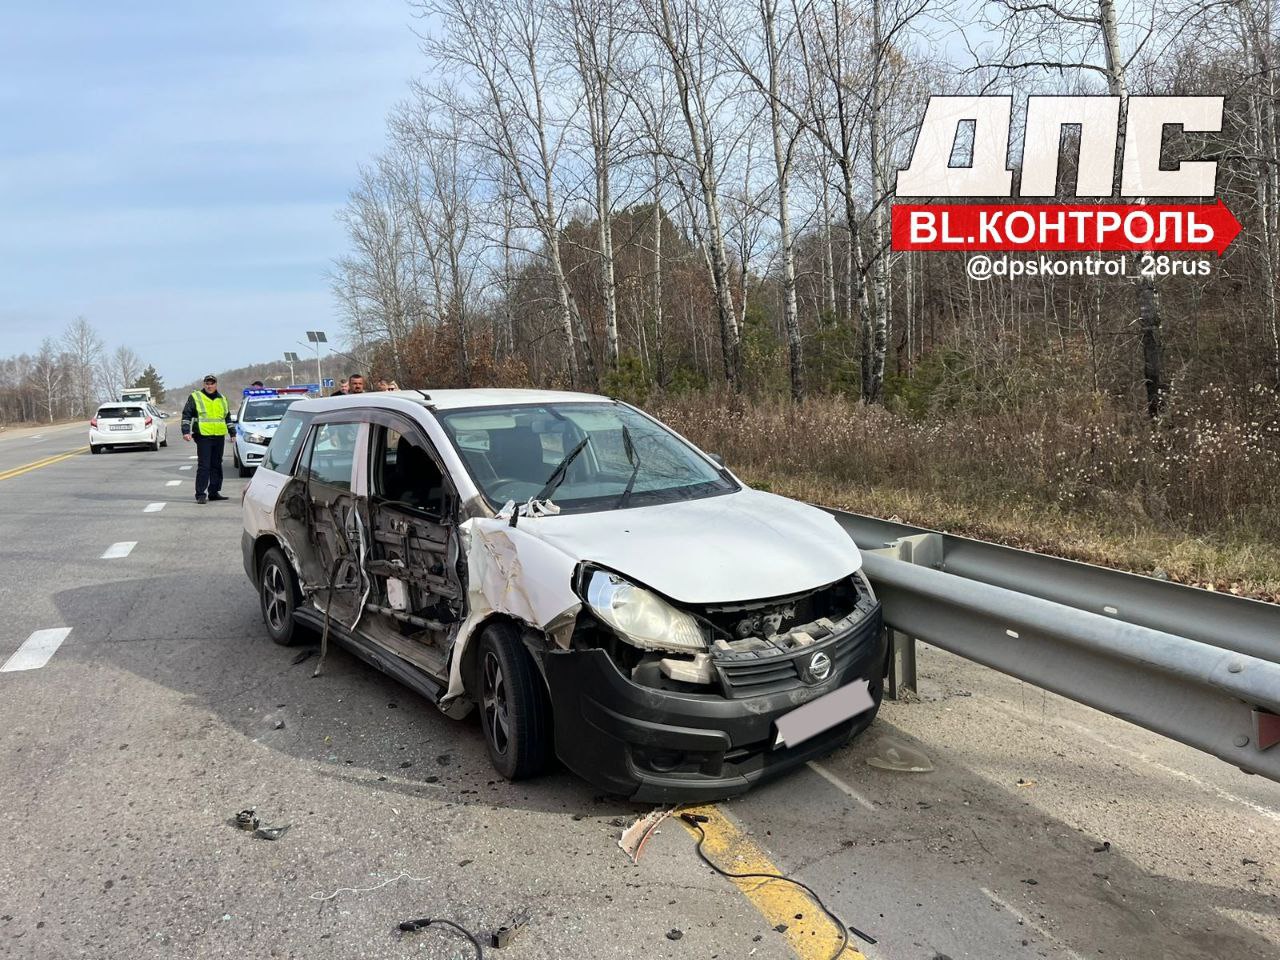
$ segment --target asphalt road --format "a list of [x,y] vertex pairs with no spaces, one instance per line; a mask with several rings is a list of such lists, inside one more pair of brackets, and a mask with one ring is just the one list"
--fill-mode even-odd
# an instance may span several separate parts
[[[527,913],[529,925],[511,947],[491,954],[508,958],[822,957],[831,941],[799,936],[813,916],[773,929],[785,904],[768,883],[745,893],[698,861],[688,830],[668,822],[633,865],[614,844],[622,827],[645,811],[603,796],[565,772],[511,786],[492,773],[476,723],[449,721],[411,693],[340,650],[330,654],[323,675],[268,640],[239,556],[239,480],[228,477],[229,502],[199,506],[192,500],[192,448],[175,438],[164,451],[74,456],[0,480],[0,665],[37,631],[71,628],[43,666],[0,675],[0,957],[467,958],[473,947],[445,928],[398,933],[401,919],[443,916],[481,933]],[[869,958],[1272,958],[1280,954],[1280,788],[1117,721],[934,650],[922,654],[922,701],[887,704],[866,736],[821,763],[720,807],[716,813],[779,867],[805,880],[846,920],[879,942],[854,942]],[[60,431],[0,435],[0,474],[84,444],[83,424]],[[931,774],[894,773],[868,765],[884,737],[918,748],[936,765]],[[290,830],[277,841],[259,840],[229,822],[242,807]]]

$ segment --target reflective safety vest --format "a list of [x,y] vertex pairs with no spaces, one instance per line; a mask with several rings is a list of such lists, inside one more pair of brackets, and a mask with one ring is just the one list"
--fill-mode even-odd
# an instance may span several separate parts
[[197,390],[192,395],[197,413],[194,432],[204,436],[226,436],[228,432],[226,421],[228,410],[228,404],[225,397],[210,398],[203,390]]

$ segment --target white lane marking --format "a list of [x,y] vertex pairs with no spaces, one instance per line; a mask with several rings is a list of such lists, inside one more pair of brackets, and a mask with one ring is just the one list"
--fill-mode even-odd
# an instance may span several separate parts
[[71,631],[69,627],[35,630],[0,668],[0,672],[9,672],[30,670],[42,667],[48,662]]
[[112,544],[101,556],[101,559],[117,559],[127,557],[131,552],[133,548],[137,545],[137,541],[126,541]]
[[1083,956],[1072,949],[1065,943],[1049,931],[1013,906],[998,896],[991,890],[985,887],[979,887],[980,891],[996,904],[1009,913],[1022,924],[1032,929],[1059,948],[1074,960],[1086,960]]
[[[193,460],[197,460],[199,456],[195,455],[191,455],[186,459]],[[182,469],[189,469],[189,467],[185,467]]]
[[193,469],[192,468],[192,466],[188,464],[189,465],[184,465],[179,467],[179,470],[185,471]]
[[807,766],[843,792],[867,810],[872,811],[876,809],[874,803],[858,792],[852,787],[837,776],[815,761],[809,761]]
[[165,502],[153,502],[144,507],[143,512],[150,513],[158,512],[164,509],[165,506]]
[[173,480],[166,481],[166,486],[177,486],[181,485],[182,481],[177,479]]

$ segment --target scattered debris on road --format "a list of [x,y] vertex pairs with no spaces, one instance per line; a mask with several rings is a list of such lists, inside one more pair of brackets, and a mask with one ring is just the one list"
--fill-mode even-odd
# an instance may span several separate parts
[[254,835],[256,838],[274,841],[280,839],[290,828],[292,824],[285,824],[283,825],[274,827],[268,826],[261,826],[254,830]]
[[508,947],[523,930],[529,919],[528,914],[522,914],[505,925],[501,926],[491,934],[490,941],[492,947],[502,949]]
[[934,771],[935,767],[930,759],[921,751],[891,737],[883,737],[877,742],[875,751],[866,761],[871,767],[897,772],[925,773]]
[[629,856],[633,863],[637,863],[648,840],[656,831],[660,824],[674,813],[674,809],[664,809],[658,808],[641,817],[623,832],[618,841],[618,846]]
[[240,829],[248,831],[252,831],[257,829],[260,821],[253,808],[247,808],[237,813],[235,817],[235,826]]
[[675,941],[682,939],[684,933],[678,928],[672,928],[665,935],[668,940]]

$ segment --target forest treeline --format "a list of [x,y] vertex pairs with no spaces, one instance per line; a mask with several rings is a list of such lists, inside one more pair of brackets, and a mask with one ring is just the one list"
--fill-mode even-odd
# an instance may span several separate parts
[[[1276,289],[1280,255],[1275,2],[1067,0],[1031,4],[1002,0],[964,6],[923,0],[529,0],[415,0],[424,61],[408,98],[389,116],[387,148],[363,168],[342,216],[351,247],[334,265],[333,287],[357,356],[400,381],[436,385],[518,382],[568,385],[629,395],[722,387],[751,396],[837,394],[922,415],[940,410],[1003,411],[1043,403],[1106,404],[1159,418],[1171,400],[1214,384],[1243,402],[1280,377]],[[1245,228],[1207,277],[1026,277],[978,282],[966,277],[963,254],[895,252],[889,248],[888,210],[896,174],[907,162],[930,94],[1012,93],[1017,118],[1029,93],[1226,95],[1222,132],[1166,135],[1165,159],[1216,159],[1219,193]],[[1073,198],[1073,133],[1068,127],[1059,174],[1060,197]]]
[[145,364],[133,348],[123,344],[110,350],[99,332],[86,318],[79,317],[69,323],[58,336],[45,337],[37,353],[0,356],[0,425],[17,422],[54,422],[58,420],[90,417],[101,401],[116,399],[125,387],[149,387],[156,402],[165,400],[164,383],[153,365]]

